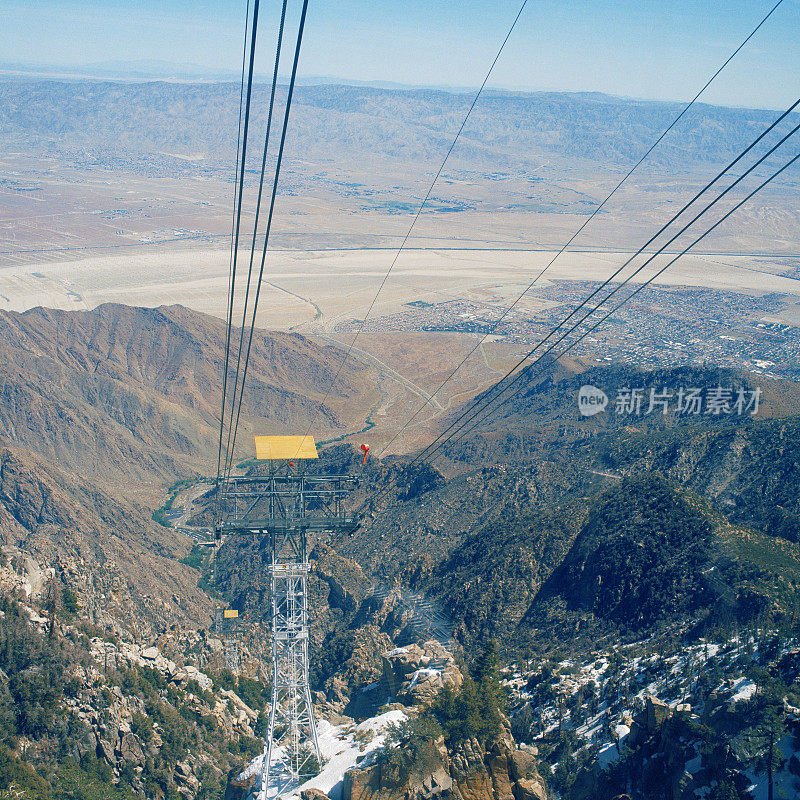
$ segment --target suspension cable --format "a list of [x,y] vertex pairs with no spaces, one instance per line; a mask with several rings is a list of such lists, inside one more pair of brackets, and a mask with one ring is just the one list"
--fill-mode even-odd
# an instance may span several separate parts
[[[587,298],[563,320],[510,370],[506,374],[489,392],[474,400],[470,407],[459,415],[454,422],[413,459],[409,463],[407,467],[423,459],[430,459],[447,441],[451,439],[490,405],[510,387],[523,373],[527,373],[560,343],[567,336],[583,323],[583,321],[594,313],[669,245],[674,241],[724,196],[781,146],[786,141],[800,129],[798,124],[741,176],[710,203],[674,236],[657,251],[650,256],[647,261],[628,277],[585,315],[530,365],[515,375],[516,370],[527,360],[583,306],[593,297],[597,294],[598,289]],[[736,158],[713,180],[671,219],[659,232],[663,231],[674,221],[724,174],[761,140],[800,103],[800,99],[782,114],[741,154]],[[758,191],[781,172],[789,166],[788,164],[730,211],[708,231],[695,241],[690,247],[696,244]],[[662,273],[666,267],[664,267],[627,298],[620,305],[626,302]],[[653,237],[628,260],[627,265],[651,243],[655,237]],[[387,490],[383,491],[375,500],[379,500]],[[669,262],[668,266],[677,260],[679,256]],[[570,349],[576,345],[577,341],[570,345]],[[560,358],[566,351],[560,354],[555,358]],[[496,389],[497,393],[493,396],[490,395]],[[464,419],[472,412],[470,419]],[[510,382],[503,385],[511,377]],[[587,334],[583,333],[581,339]],[[595,330],[596,326],[589,330]],[[476,426],[472,425],[470,430]],[[688,251],[689,247],[682,254]],[[601,321],[606,319],[607,315]]]
[[228,461],[233,458],[231,451],[231,441],[233,426],[233,417],[236,406],[238,379],[240,371],[246,325],[253,268],[253,262],[257,238],[267,160],[272,124],[276,91],[283,38],[287,5],[287,0],[283,0],[276,49],[267,120],[254,221],[252,241],[250,251],[245,296],[242,311],[242,322],[240,333],[235,376],[233,396],[231,407],[231,423],[228,428],[228,436],[224,469],[225,473],[229,472]]
[[[592,314],[619,291],[690,227],[750,174],[800,129],[799,123],[765,154],[717,196],[700,212],[687,223],[640,266],[615,288],[556,341],[555,346],[584,322]],[[530,351],[507,372],[503,379],[495,384],[487,393],[479,398],[452,424],[431,444],[433,444],[454,428],[457,423],[471,412],[474,407],[482,403],[484,407],[494,401],[494,397],[486,397],[492,392],[502,393],[507,388],[501,385],[510,377],[513,383],[515,371],[553,336],[560,330],[565,323],[594,297],[637,256],[643,252],[645,245],[632,256],[606,281],[579,304]],[[738,156],[722,173],[705,187],[698,197],[710,188],[714,182],[739,160]],[[747,149],[749,150],[789,112],[785,113]],[[688,206],[684,206],[661,230],[663,230],[680,216]],[[456,434],[469,420],[455,430]],[[552,351],[552,346],[542,356]],[[475,415],[483,409],[478,408]],[[800,103],[800,99],[793,107]]]
[[[556,253],[510,306],[503,309],[500,315],[478,341],[457,364],[431,395],[419,406],[377,455],[379,458],[406,429],[440,391],[458,372],[461,368],[494,332],[511,311],[517,306],[538,281],[592,221],[630,177],[691,108],[710,85],[766,22],[784,0],[778,0],[744,40],[738,46],[673,120],[635,164],[630,169],[562,247]],[[659,235],[660,231],[653,238]]]
[[421,202],[418,207],[410,225],[383,278],[354,337],[347,348],[323,398],[314,413],[305,432],[305,437],[309,434],[320,408],[324,405],[334,388],[344,366],[350,356],[356,342],[362,332],[379,296],[405,247],[426,205],[435,186],[466,126],[479,99],[527,4],[528,0],[523,1],[492,62],[480,86],[475,94],[455,136],[450,145]]
[[[579,335],[577,339],[569,345],[552,360],[557,360],[571,350],[588,335],[605,322],[608,318],[642,291],[692,248],[705,238],[755,195],[776,178],[800,159],[800,152],[760,184],[715,223],[655,273],[604,315],[601,319]],[[476,426],[491,413],[499,408],[511,399],[521,389],[517,388],[512,394],[503,399],[497,407],[492,410],[485,407],[481,410],[482,416],[473,423],[469,429],[459,435],[457,441]],[[514,382],[543,359],[544,353],[534,362],[515,376]],[[537,375],[549,366],[549,361],[537,372],[531,376]],[[791,132],[792,136],[800,127],[799,125]],[[600,307],[602,303],[594,309],[592,313]],[[503,390],[504,391],[511,387],[513,383]]]
[[247,348],[244,361],[241,387],[229,455],[228,476],[230,473],[241,411],[245,384],[253,339],[258,304],[270,234],[271,230],[287,133],[291,106],[296,80],[308,4],[308,0],[303,0],[288,91],[279,147],[278,151],[262,250],[259,273],[253,307]]
[[247,146],[257,33],[259,5],[260,0],[254,0],[252,23],[244,118],[242,125],[241,146],[237,153],[238,179],[238,188],[234,211],[235,219],[232,241],[232,250],[227,317],[225,355],[223,373],[223,387],[220,420],[218,460],[218,466],[216,482],[217,492],[217,505],[219,514],[219,498],[220,466],[222,462],[222,449],[228,374],[235,288],[235,282],[239,236],[241,217],[243,188]]

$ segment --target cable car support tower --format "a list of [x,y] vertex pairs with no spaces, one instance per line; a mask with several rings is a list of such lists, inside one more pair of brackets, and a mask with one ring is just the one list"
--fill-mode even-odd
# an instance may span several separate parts
[[355,516],[346,512],[343,502],[358,479],[355,475],[323,475],[306,473],[306,460],[318,458],[314,439],[309,436],[256,436],[256,458],[268,464],[265,475],[227,478],[220,487],[222,518],[216,529],[217,541],[229,535],[251,535],[263,537],[268,548],[268,576],[270,591],[272,697],[269,717],[267,746],[262,765],[258,800],[289,797],[309,777],[312,764],[320,759],[309,679],[308,577],[310,569],[308,558],[308,533],[319,535],[353,531],[358,525]]

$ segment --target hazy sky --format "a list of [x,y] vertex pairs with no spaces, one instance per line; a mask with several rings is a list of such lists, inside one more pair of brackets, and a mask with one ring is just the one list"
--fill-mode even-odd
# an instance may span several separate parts
[[[531,90],[602,91],[626,96],[680,100],[689,99],[775,2],[758,0],[531,0],[493,75],[492,85]],[[300,70],[305,75],[324,75],[358,80],[460,86],[478,85],[522,2],[515,0],[311,0]],[[67,2],[56,0],[0,0],[0,61],[73,64],[152,59],[230,69],[240,68],[245,0],[134,0]],[[787,106],[800,92],[800,0],[786,0],[704,97],[709,102],[774,108]],[[262,24],[259,39],[259,68],[267,73],[272,59],[279,1],[262,0]],[[290,5],[299,10],[299,0],[290,0]]]

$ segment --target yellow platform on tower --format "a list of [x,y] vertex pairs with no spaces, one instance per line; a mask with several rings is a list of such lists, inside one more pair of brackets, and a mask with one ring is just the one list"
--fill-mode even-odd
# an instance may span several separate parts
[[315,442],[313,436],[255,436],[256,460],[287,460],[314,459],[318,458]]

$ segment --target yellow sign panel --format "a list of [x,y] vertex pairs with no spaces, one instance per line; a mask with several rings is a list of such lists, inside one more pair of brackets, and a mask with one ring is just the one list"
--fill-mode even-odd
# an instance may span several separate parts
[[224,609],[224,618],[231,619],[238,618],[238,609]]
[[260,460],[271,460],[314,459],[318,458],[315,442],[313,436],[255,436],[256,458]]

